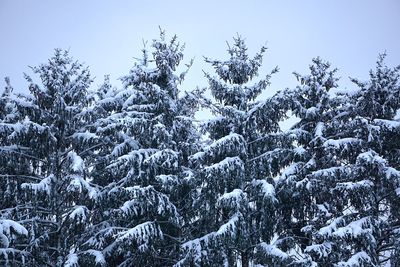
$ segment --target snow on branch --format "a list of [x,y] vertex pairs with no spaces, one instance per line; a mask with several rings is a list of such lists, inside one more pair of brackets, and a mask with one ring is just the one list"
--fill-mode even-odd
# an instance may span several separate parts
[[265,199],[272,200],[272,202],[277,202],[277,200],[275,194],[275,190],[274,186],[263,179],[256,179],[258,180],[254,180],[251,182],[252,186],[259,190],[259,194]]
[[212,161],[212,159],[218,158],[223,155],[226,157],[231,157],[240,156],[246,154],[246,147],[244,137],[236,133],[232,133],[219,139],[204,149],[204,151],[194,154],[191,158],[191,162],[197,162]]
[[123,189],[128,192],[130,196],[130,200],[125,201],[123,205],[119,209],[121,215],[126,216],[140,216],[144,215],[149,212],[155,214],[163,216],[167,218],[172,222],[176,224],[180,223],[181,219],[176,207],[170,200],[168,196],[155,190],[152,186],[143,187],[137,186],[129,187]]
[[121,245],[121,243],[133,243],[137,245],[140,251],[145,251],[148,249],[152,242],[155,242],[160,239],[163,239],[163,234],[158,224],[154,222],[145,222],[127,230],[119,232],[116,242],[117,245]]
[[156,152],[144,160],[144,163],[149,165],[151,166],[155,166],[153,167],[154,169],[161,168],[167,170],[175,170],[178,168],[179,154],[176,152],[170,149],[165,149]]
[[73,173],[78,173],[82,174],[83,173],[85,168],[83,159],[74,151],[70,151],[67,156],[68,159],[70,163],[70,168]]
[[13,238],[14,233],[21,235],[28,236],[28,232],[26,228],[19,223],[15,221],[6,219],[0,219],[0,246],[3,248],[8,248],[10,243],[10,239]]
[[53,176],[52,174],[47,177],[43,178],[39,183],[22,183],[21,186],[22,189],[28,189],[32,191],[33,191],[34,194],[43,193],[49,195],[50,195],[51,190],[52,186],[52,181],[54,178],[54,174]]
[[349,267],[368,266],[375,266],[373,263],[372,259],[370,257],[364,250],[353,255],[346,261],[342,261],[337,264],[338,267]]
[[234,189],[233,191],[224,194],[219,198],[217,203],[219,207],[231,209],[235,211],[239,211],[240,207],[244,204],[241,204],[246,201],[247,197],[245,193],[242,190],[238,189]]
[[263,257],[270,258],[277,258],[282,261],[282,260],[286,260],[290,258],[290,257],[288,254],[284,252],[275,245],[271,244],[268,244],[264,242],[259,243],[256,248],[256,253],[261,254],[262,254]]
[[306,247],[304,251],[306,253],[314,254],[317,255],[318,258],[325,258],[329,256],[332,250],[332,244],[329,242],[323,242],[325,243],[312,245]]
[[67,187],[67,191],[71,192],[86,193],[87,193],[89,198],[93,200],[97,199],[99,195],[99,190],[96,186],[92,186],[89,182],[85,180],[82,176],[73,174],[69,176],[70,180],[70,181]]

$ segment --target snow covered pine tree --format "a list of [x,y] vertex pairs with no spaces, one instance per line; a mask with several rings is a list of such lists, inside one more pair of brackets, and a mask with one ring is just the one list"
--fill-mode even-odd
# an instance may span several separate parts
[[206,57],[206,62],[211,64],[218,76],[206,74],[212,95],[216,101],[204,100],[216,117],[202,124],[203,131],[209,135],[210,143],[199,152],[191,157],[191,163],[195,170],[197,189],[193,195],[195,212],[191,220],[193,238],[182,245],[185,252],[177,266],[235,266],[239,261],[243,267],[249,266],[250,262],[258,262],[255,258],[257,248],[264,247],[269,255],[277,262],[283,263],[286,259],[281,257],[281,251],[271,242],[275,231],[275,209],[276,201],[273,181],[270,176],[258,168],[260,159],[271,149],[271,133],[279,131],[278,121],[286,115],[274,99],[260,102],[255,100],[269,85],[271,76],[277,72],[277,68],[258,82],[250,83],[258,74],[266,48],[262,47],[254,58],[249,58],[244,39],[239,36],[234,39],[233,45],[228,47],[230,58],[226,61],[211,60]]
[[[92,82],[88,69],[72,59],[67,52],[57,49],[48,62],[32,69],[38,76],[34,79],[26,75],[31,94],[14,94],[8,78],[0,102],[0,266],[7,266],[243,266],[333,266],[338,267],[373,266],[400,266],[400,67],[390,68],[384,64],[385,54],[381,55],[367,82],[352,79],[358,89],[344,93],[337,90],[336,70],[319,58],[314,58],[308,75],[294,74],[301,84],[293,89],[286,89],[263,101],[257,101],[257,97],[267,88],[276,69],[258,82],[252,81],[259,74],[265,47],[250,59],[244,39],[238,36],[228,50],[230,58],[225,61],[205,59],[215,69],[216,75],[206,74],[213,99],[204,98],[202,90],[180,93],[178,89],[188,69],[177,75],[184,50],[175,37],[168,41],[162,30],[159,39],[152,41],[150,57],[148,49],[143,49],[143,56],[122,79],[123,89],[112,88],[108,77],[96,93],[88,90]],[[210,109],[216,116],[199,126],[206,138],[203,146],[193,118],[199,102]],[[300,120],[285,132],[280,131],[278,122],[285,118],[288,110]]]
[[328,169],[321,169],[316,176],[319,182],[319,187],[325,187],[329,184],[329,208],[326,214],[331,213],[330,218],[323,227],[314,229],[312,233],[314,244],[305,249],[312,254],[316,262],[323,260],[333,266],[400,266],[400,229],[400,179],[399,150],[400,124],[399,119],[396,115],[400,108],[400,66],[392,69],[384,64],[384,54],[378,58],[376,69],[370,71],[370,81],[364,82],[352,79],[359,88],[355,93],[344,95],[351,100],[344,102],[341,113],[332,121],[331,130],[335,129],[333,135],[323,143],[324,153],[332,155],[337,163],[335,167]]
[[96,224],[87,233],[87,241],[81,248],[100,250],[110,266],[172,266],[179,255],[180,244],[185,211],[190,207],[187,195],[190,191],[192,174],[187,168],[188,156],[197,151],[199,135],[194,128],[193,118],[196,107],[197,92],[185,93],[180,97],[178,87],[185,77],[187,70],[179,75],[175,73],[183,57],[183,48],[174,36],[170,41],[166,40],[165,33],[161,30],[160,39],[153,40],[151,59],[146,48],[143,51],[143,58],[134,65],[129,74],[121,78],[124,86],[122,89],[113,89],[107,81],[101,88],[101,94],[96,109],[104,113],[104,117],[99,119],[94,128],[96,134],[107,143],[99,152],[98,165],[94,167],[92,174],[93,180],[104,186],[101,196],[101,213]]
[[29,262],[30,254],[25,249],[29,240],[27,239],[28,233],[27,229],[21,224],[24,217],[23,212],[24,208],[21,204],[21,195],[18,189],[21,183],[20,178],[25,179],[17,174],[22,172],[26,167],[25,161],[21,160],[23,153],[23,147],[18,147],[14,145],[15,136],[10,136],[13,132],[13,124],[18,121],[18,113],[14,102],[13,101],[12,89],[9,79],[6,77],[6,87],[0,98],[0,191],[2,198],[0,205],[0,264],[5,266],[9,265],[18,264]]
[[[14,100],[15,117],[11,123],[2,123],[2,144],[8,144],[7,150],[2,147],[2,160],[14,165],[5,168],[2,164],[2,173],[14,182],[15,186],[8,188],[10,195],[18,196],[18,201],[7,213],[11,218],[16,217],[28,232],[20,228],[20,233],[29,234],[29,242],[20,247],[31,257],[23,263],[30,266],[61,266],[67,261],[67,257],[74,249],[79,240],[80,236],[86,227],[89,210],[97,195],[96,187],[92,186],[87,180],[82,154],[86,147],[78,141],[80,131],[86,122],[84,113],[89,104],[87,97],[87,90],[91,82],[89,71],[69,56],[68,52],[57,49],[53,57],[45,64],[32,68],[33,72],[39,75],[41,85],[35,84],[29,76],[25,76],[30,85],[31,94],[26,96],[18,96]],[[11,228],[7,224],[3,231]]]
[[[311,252],[316,246],[310,246],[309,225],[316,227],[330,218],[331,212],[329,194],[330,187],[327,179],[324,185],[315,177],[326,169],[334,167],[338,164],[335,157],[322,148],[327,136],[331,135],[335,129],[331,123],[340,112],[340,99],[330,98],[330,91],[337,87],[338,78],[335,77],[336,69],[332,69],[329,62],[325,62],[320,58],[314,58],[310,67],[310,74],[304,75],[294,73],[300,84],[294,89],[288,89],[278,94],[280,99],[284,99],[291,112],[300,120],[282,135],[282,143],[286,145],[271,152],[268,161],[273,162],[277,159],[282,170],[276,179],[277,196],[280,202],[279,217],[279,226],[277,232],[277,241],[290,259],[292,266],[312,266],[316,264],[306,252]],[[318,261],[318,264],[327,265],[329,261]]]
[[334,71],[328,71],[329,65],[317,59],[311,67],[311,76],[298,76],[303,86],[289,93],[294,96],[293,112],[301,119],[290,131],[297,133],[297,145],[303,152],[305,160],[295,162],[284,172],[278,185],[279,199],[283,205],[282,240],[287,242],[289,251],[297,251],[297,255],[292,255],[294,265],[307,266],[398,266],[399,262],[398,254],[399,198],[400,174],[398,170],[399,143],[395,139],[399,137],[399,123],[395,119],[396,112],[399,108],[399,68],[390,69],[385,66],[381,56],[376,71],[370,72],[371,82],[364,83],[354,80],[361,89],[354,94],[340,95],[326,94],[330,89],[335,87],[337,79],[333,77]]

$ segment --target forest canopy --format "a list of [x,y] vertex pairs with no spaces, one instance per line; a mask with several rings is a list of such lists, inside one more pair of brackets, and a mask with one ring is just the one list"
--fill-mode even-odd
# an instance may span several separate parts
[[[390,67],[385,64],[386,53],[379,55],[366,81],[351,77],[353,85],[349,90],[339,90],[337,69],[319,57],[312,59],[307,73],[294,73],[298,86],[280,90],[266,99],[260,94],[272,88],[271,79],[280,69],[274,66],[266,73],[260,72],[267,49],[261,46],[254,55],[249,55],[245,39],[238,35],[228,42],[227,52],[218,59],[203,58],[213,71],[196,74],[190,72],[191,61],[184,58],[184,47],[175,36],[169,38],[162,30],[159,37],[141,51],[141,56],[120,79],[122,86],[114,86],[107,75],[99,88],[93,89],[93,79],[88,67],[73,58],[69,52],[58,48],[47,62],[31,68],[31,75],[25,74],[27,93],[15,93],[9,79],[5,77],[5,86],[0,98],[0,266],[230,266],[341,266],[400,266],[400,66]],[[187,75],[197,75],[208,82],[207,88],[182,89],[182,82]],[[200,120],[195,115],[200,108],[213,113],[211,118]],[[289,129],[282,129],[280,124],[290,116],[298,118]]]

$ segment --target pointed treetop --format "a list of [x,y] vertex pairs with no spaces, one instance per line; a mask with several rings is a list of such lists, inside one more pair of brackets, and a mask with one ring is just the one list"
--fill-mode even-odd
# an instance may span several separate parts
[[10,96],[13,90],[13,89],[12,85],[11,87],[10,78],[8,77],[3,78],[5,79],[6,85],[4,91],[2,95],[2,97]]
[[337,68],[331,69],[331,65],[330,62],[322,60],[320,57],[312,58],[312,63],[309,67],[310,71],[310,75],[301,75],[296,72],[293,73],[299,82],[303,85],[319,85],[325,88],[326,92],[333,88],[337,87],[337,81],[340,79],[335,76],[338,70]]
[[232,84],[236,84],[241,85],[246,83],[256,76],[258,75],[258,70],[262,63],[262,59],[263,55],[267,48],[264,46],[262,46],[259,52],[252,59],[248,57],[247,49],[248,49],[245,43],[245,39],[238,35],[237,37],[233,37],[233,43],[232,47],[228,42],[228,48],[227,50],[230,56],[230,59],[225,61],[212,60],[208,58],[205,58],[205,61],[212,64],[212,65],[221,79]]

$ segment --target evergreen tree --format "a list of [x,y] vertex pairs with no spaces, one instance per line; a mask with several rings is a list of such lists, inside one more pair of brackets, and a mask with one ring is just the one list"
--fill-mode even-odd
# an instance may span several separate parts
[[325,141],[323,145],[325,155],[329,154],[335,158],[338,166],[330,169],[321,168],[313,174],[317,181],[317,188],[325,188],[329,185],[330,190],[326,192],[329,200],[331,217],[317,227],[312,223],[306,230],[312,234],[313,244],[306,249],[318,263],[322,261],[327,264],[341,266],[399,266],[399,207],[400,203],[399,198],[400,177],[399,166],[399,122],[395,120],[396,111],[400,108],[399,96],[400,92],[399,75],[400,67],[388,68],[384,63],[385,55],[381,55],[377,63],[376,71],[370,71],[370,81],[363,82],[353,79],[359,89],[355,94],[346,96],[351,99],[343,108],[340,118],[331,125],[335,130],[335,135]]
[[266,48],[262,47],[254,58],[249,58],[244,39],[239,36],[234,39],[233,45],[228,47],[229,59],[225,61],[213,60],[206,58],[206,62],[212,65],[217,75],[213,76],[206,73],[211,93],[215,101],[207,99],[203,100],[216,116],[202,125],[203,132],[209,135],[210,142],[202,150],[191,157],[191,163],[196,172],[196,190],[192,195],[194,208],[197,212],[192,215],[192,239],[183,244],[184,252],[181,261],[176,265],[185,266],[220,266],[224,265],[233,266],[239,261],[245,267],[255,260],[257,248],[268,247],[267,255],[283,265],[286,259],[281,257],[279,248],[272,242],[276,224],[275,210],[277,201],[275,195],[274,182],[266,172],[261,171],[258,164],[266,152],[270,150],[274,132],[279,131],[278,121],[285,116],[284,110],[279,107],[279,102],[276,98],[260,102],[255,99],[269,86],[271,76],[277,72],[277,68],[257,82],[252,81],[258,74]]
[[110,265],[129,266],[171,266],[178,256],[185,211],[189,208],[187,198],[191,188],[191,172],[187,167],[188,157],[197,150],[197,141],[199,137],[194,127],[193,118],[196,107],[197,91],[180,96],[178,87],[185,77],[186,71],[178,76],[177,69],[183,57],[183,48],[174,36],[170,41],[166,40],[165,33],[161,31],[160,39],[153,40],[151,59],[147,49],[143,49],[143,58],[134,65],[129,74],[121,78],[124,86],[122,89],[114,89],[106,82],[102,87],[97,109],[102,111],[106,115],[95,124],[96,135],[101,137],[107,143],[100,150],[96,165],[92,172],[93,180],[106,187],[102,192],[99,223],[95,224],[87,236],[88,240],[83,247],[101,250]]
[[0,194],[2,198],[0,205],[0,264],[5,266],[29,262],[31,255],[26,251],[28,231],[22,224],[23,217],[23,213],[21,212],[24,208],[21,202],[21,194],[18,194],[19,181],[18,172],[21,168],[25,167],[23,162],[19,162],[21,150],[13,144],[11,135],[12,133],[12,125],[17,121],[18,115],[15,104],[13,100],[13,88],[11,87],[9,78],[6,78],[6,87],[0,98]]
[[[277,188],[280,205],[279,213],[278,242],[291,260],[293,266],[311,266],[317,264],[328,264],[329,260],[325,262],[313,262],[312,258],[306,253],[312,249],[309,232],[309,225],[319,225],[329,219],[334,212],[331,206],[331,202],[328,197],[330,188],[330,180],[324,180],[325,184],[321,184],[317,176],[324,173],[324,170],[340,173],[341,167],[335,156],[324,149],[325,143],[328,138],[335,135],[335,124],[337,117],[341,115],[342,99],[331,97],[330,91],[337,87],[336,69],[332,69],[329,63],[319,58],[314,58],[310,67],[310,74],[304,75],[294,73],[300,84],[294,89],[288,89],[281,93],[291,111],[299,120],[293,127],[284,134],[284,147],[271,152],[269,156],[269,162],[278,159],[281,171],[277,178]],[[343,140],[343,145],[348,145],[347,141],[351,142],[352,140]]]
[[[32,69],[36,77],[24,76],[29,83],[30,94],[15,94],[8,78],[4,92],[0,96],[0,232],[0,266],[233,266],[394,266],[400,265],[400,66],[391,68],[385,65],[385,54],[381,55],[367,82],[351,79],[357,88],[351,92],[334,94],[337,84],[336,70],[320,58],[313,59],[308,75],[294,74],[300,84],[293,89],[286,89],[265,100],[259,100],[259,95],[270,86],[270,80],[277,68],[256,82],[266,48],[262,47],[253,58],[249,57],[244,39],[238,35],[228,47],[229,58],[225,60],[204,59],[213,67],[215,74],[205,73],[212,98],[203,97],[204,90],[197,89],[191,92],[178,91],[191,64],[179,74],[184,49],[175,36],[169,41],[162,30],[159,39],[153,40],[150,51],[144,47],[142,58],[137,60],[128,75],[122,77],[123,88],[112,87],[108,75],[97,91],[89,91],[92,80],[88,69],[70,57],[67,51],[57,49],[48,62]],[[196,126],[194,116],[199,104],[210,109],[215,117]],[[279,124],[289,111],[300,120],[287,131],[281,132]]]
[[329,90],[335,86],[337,80],[333,75],[335,71],[328,71],[329,65],[317,59],[311,67],[311,76],[297,76],[304,86],[286,93],[294,98],[293,111],[301,120],[290,131],[297,133],[295,150],[302,149],[305,160],[296,161],[284,171],[278,184],[279,196],[282,206],[280,237],[287,245],[286,251],[290,254],[295,250],[298,256],[292,255],[293,265],[308,266],[316,265],[334,266],[396,266],[398,259],[397,245],[398,211],[399,200],[396,190],[399,186],[399,173],[396,169],[398,160],[398,144],[393,142],[398,134],[398,123],[393,119],[399,107],[397,97],[399,93],[398,78],[398,68],[390,69],[385,66],[381,56],[376,71],[370,73],[371,82],[363,83],[353,79],[361,89],[354,94],[333,96],[328,94]]
[[80,236],[89,222],[87,219],[90,207],[97,197],[97,190],[87,179],[83,157],[86,145],[79,141],[84,133],[80,132],[87,121],[84,113],[90,102],[86,95],[91,82],[89,71],[70,57],[66,51],[56,50],[54,56],[45,64],[32,68],[33,72],[39,76],[41,85],[34,83],[33,79],[26,75],[31,94],[27,96],[20,96],[14,101],[18,116],[12,124],[2,124],[7,133],[6,140],[11,144],[5,159],[13,165],[7,170],[8,177],[15,180],[16,186],[12,188],[11,194],[19,197],[17,205],[13,207],[23,219],[20,223],[29,231],[29,243],[24,245],[24,250],[31,253],[33,260],[29,265],[42,265],[60,266],[65,263],[70,252],[74,250]]

